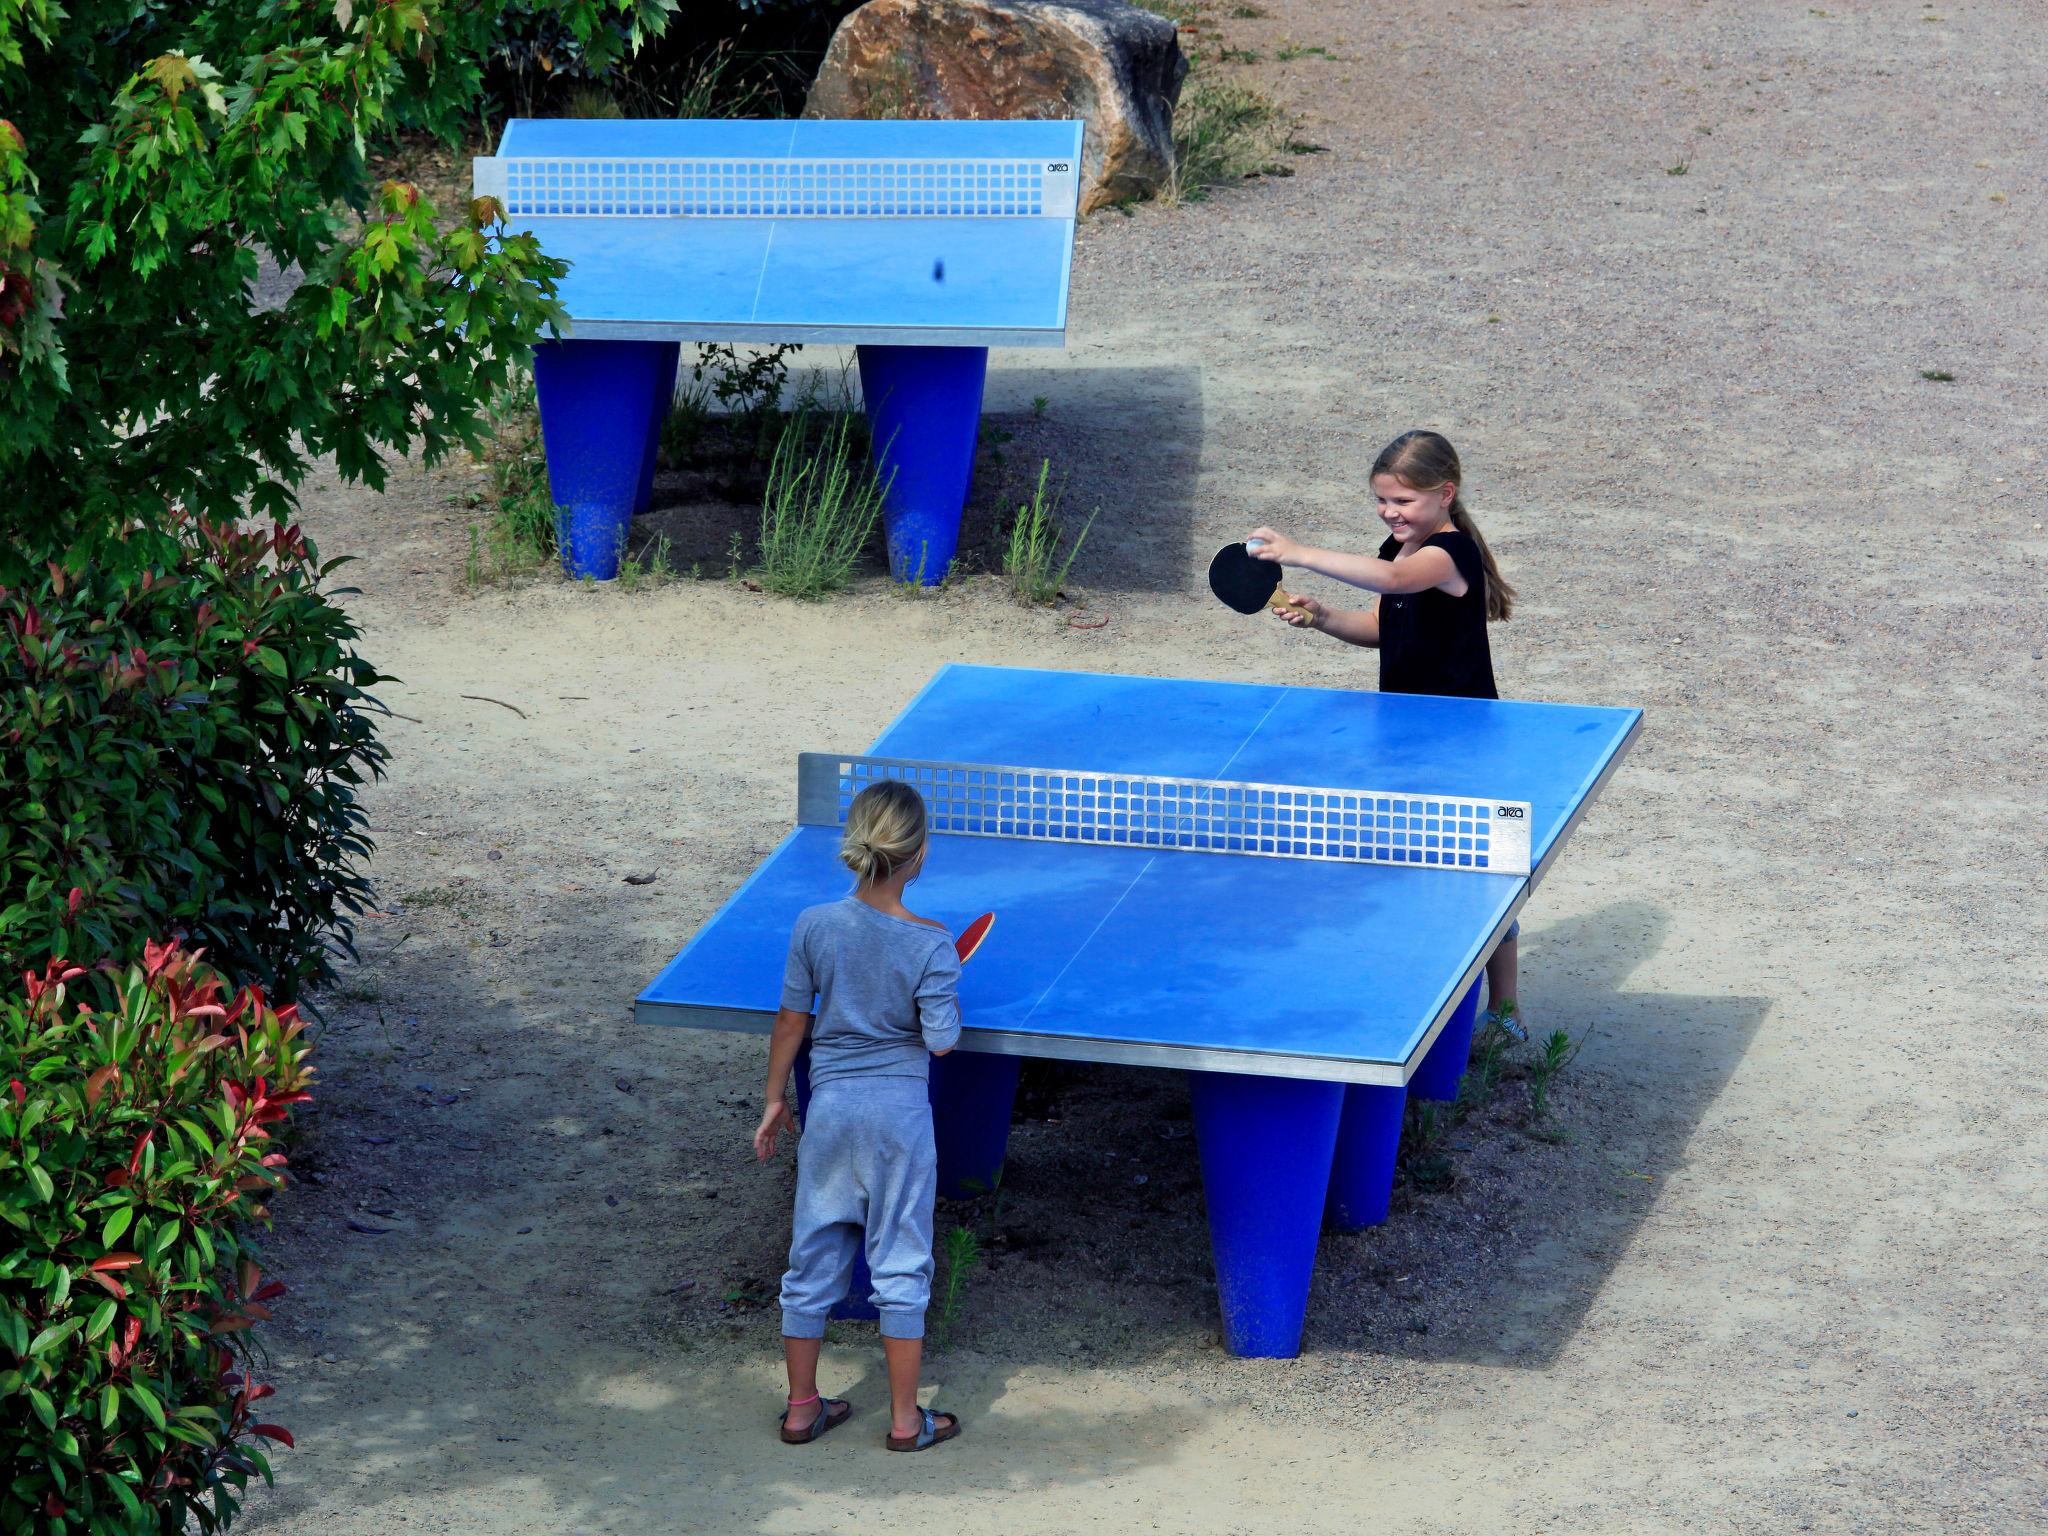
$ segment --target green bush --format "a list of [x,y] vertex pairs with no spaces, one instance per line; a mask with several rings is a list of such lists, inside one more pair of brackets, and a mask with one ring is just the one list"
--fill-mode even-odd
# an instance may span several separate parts
[[169,559],[130,572],[48,566],[26,586],[0,590],[0,966],[16,974],[54,955],[136,960],[149,934],[181,933],[204,945],[226,973],[289,999],[330,974],[333,947],[347,948],[370,891],[358,865],[371,851],[355,792],[387,758],[373,735],[368,690],[382,679],[353,649],[356,627],[319,589],[326,567],[295,526],[248,532],[205,520],[172,521]]
[[266,1219],[261,1202],[284,1178],[271,1132],[309,1092],[308,1047],[293,1009],[273,1010],[253,987],[232,996],[189,950],[154,943],[117,984],[118,1006],[101,1012],[67,998],[68,985],[88,972],[61,959],[25,977],[26,995],[0,999],[0,1232],[8,1243],[0,1271],[0,1531],[148,1536],[227,1524],[251,1475],[270,1476],[259,1440],[291,1441],[287,1430],[259,1421],[255,1406],[273,1390],[256,1380],[246,1331],[284,1287],[261,1276],[244,1229]]

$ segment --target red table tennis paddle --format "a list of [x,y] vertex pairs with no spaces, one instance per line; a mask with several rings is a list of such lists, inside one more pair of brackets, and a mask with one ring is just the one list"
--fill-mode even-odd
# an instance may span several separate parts
[[978,949],[993,925],[995,914],[990,911],[975,919],[964,928],[956,940],[956,952],[959,962],[964,964]]

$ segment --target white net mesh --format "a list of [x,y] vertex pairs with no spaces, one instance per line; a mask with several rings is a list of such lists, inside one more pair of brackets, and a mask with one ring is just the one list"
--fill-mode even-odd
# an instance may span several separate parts
[[1525,803],[1434,795],[804,753],[800,767],[800,801],[805,822],[840,825],[854,796],[872,783],[892,779],[909,783],[924,795],[932,831],[942,833],[1395,865],[1525,875],[1530,871],[1529,806]]
[[499,196],[509,214],[535,216],[844,217],[931,217],[1072,216],[1070,180],[1065,163],[1007,159],[780,159],[620,157],[496,157],[477,161],[476,191]]

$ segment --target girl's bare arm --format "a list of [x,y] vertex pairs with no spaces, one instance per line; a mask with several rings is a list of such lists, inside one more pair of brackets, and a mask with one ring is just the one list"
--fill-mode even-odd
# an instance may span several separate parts
[[782,1007],[778,1011],[772,1030],[765,1098],[771,1104],[782,1100],[799,1049],[811,1024],[811,1015]]
[[1250,536],[1262,546],[1253,552],[1260,558],[1272,560],[1289,567],[1309,570],[1360,588],[1383,594],[1405,594],[1440,588],[1455,596],[1462,596],[1468,586],[1448,553],[1441,548],[1427,547],[1398,562],[1301,545],[1272,529],[1261,527]]
[[1317,599],[1289,594],[1296,608],[1274,610],[1276,615],[1294,627],[1315,629],[1354,646],[1376,648],[1380,641],[1377,603],[1364,610],[1338,610],[1326,608]]
[[1325,610],[1314,627],[1349,644],[1376,649],[1380,641],[1377,603],[1364,610]]

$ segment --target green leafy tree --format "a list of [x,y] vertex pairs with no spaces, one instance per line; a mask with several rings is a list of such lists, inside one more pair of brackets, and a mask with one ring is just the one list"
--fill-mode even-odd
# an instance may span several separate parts
[[[372,180],[366,145],[404,127],[450,136],[477,111],[497,0],[0,0],[0,513],[11,537],[0,550],[0,583],[54,555],[73,563],[151,541],[172,504],[201,517],[290,516],[295,488],[328,455],[344,478],[380,486],[384,455],[418,453],[428,462],[481,439],[483,409],[558,311],[553,284],[563,271],[529,236],[508,231],[491,199],[474,200],[443,223],[415,185]],[[675,0],[560,0],[559,18],[599,61],[659,30]],[[279,305],[255,302],[266,264],[297,282]]]
[[[0,960],[15,969],[85,945],[125,962],[148,940],[188,933],[231,973],[290,998],[327,975],[329,940],[345,946],[368,889],[350,866],[370,851],[352,791],[382,765],[368,713],[375,672],[354,653],[355,630],[320,588],[326,571],[289,523],[296,489],[323,458],[346,479],[381,486],[389,456],[437,457],[483,440],[485,410],[560,311],[553,294],[563,269],[484,198],[439,215],[415,185],[371,177],[369,146],[406,130],[452,138],[478,113],[501,0],[0,0],[0,641],[8,645],[0,706]],[[554,0],[554,17],[599,62],[630,52],[664,23],[674,0]],[[268,539],[234,538],[237,519],[272,525]]]

